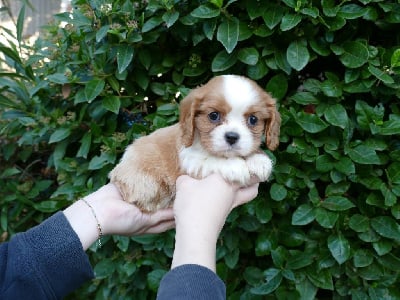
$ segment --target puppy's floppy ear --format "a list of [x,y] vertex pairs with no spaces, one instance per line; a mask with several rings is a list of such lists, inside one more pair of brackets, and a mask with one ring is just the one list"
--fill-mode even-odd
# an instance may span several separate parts
[[281,118],[276,106],[275,100],[269,97],[268,96],[269,100],[267,103],[267,107],[269,115],[269,118],[265,126],[265,131],[266,143],[267,147],[271,150],[275,150],[278,147],[279,143],[279,136],[280,132]]
[[191,91],[180,103],[180,114],[179,123],[181,128],[182,134],[182,141],[184,146],[187,147],[191,146],[193,144],[195,129],[195,117],[196,111],[200,102],[201,97],[200,96],[200,92],[199,88],[198,88]]

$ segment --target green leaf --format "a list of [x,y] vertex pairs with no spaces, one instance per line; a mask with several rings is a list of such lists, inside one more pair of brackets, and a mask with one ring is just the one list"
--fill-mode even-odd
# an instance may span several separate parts
[[393,245],[392,241],[384,239],[383,239],[373,243],[373,247],[377,254],[380,256],[390,253],[392,251]]
[[387,174],[389,179],[392,184],[400,184],[400,162],[392,162],[387,169]]
[[104,258],[96,264],[94,268],[94,273],[96,278],[99,279],[104,279],[109,277],[115,272],[116,268],[116,264],[109,258]]
[[109,163],[112,163],[112,161],[110,161],[110,158],[108,154],[107,153],[103,153],[99,156],[94,156],[91,160],[88,167],[89,170],[97,170],[102,168]]
[[313,284],[306,278],[304,278],[304,279],[300,281],[296,281],[296,291],[299,293],[301,298],[299,299],[315,299],[316,293],[317,295],[318,288]]
[[253,66],[249,66],[247,70],[247,74],[251,79],[256,80],[263,78],[268,72],[269,71],[267,66],[266,65],[264,60],[259,60],[257,64]]
[[178,11],[171,11],[173,10],[165,12],[162,18],[168,28],[175,24],[178,19],[179,19],[179,15],[180,15]]
[[349,227],[353,230],[357,232],[365,232],[369,230],[369,227],[370,225],[368,217],[358,214],[354,214],[356,215],[352,215],[349,221]]
[[357,249],[354,254],[353,259],[354,266],[357,268],[363,267],[367,267],[368,266],[373,262],[374,258],[370,251],[365,249]]
[[63,208],[64,204],[66,204],[61,201],[49,200],[45,201],[44,201],[37,203],[36,202],[33,206],[36,210],[47,213],[52,213],[57,211]]
[[340,233],[336,235],[332,235],[328,237],[328,247],[332,255],[339,264],[343,264],[345,262],[350,258],[351,253],[350,249],[350,245],[347,239]]
[[277,74],[271,78],[267,84],[266,89],[267,91],[271,93],[273,97],[279,100],[284,98],[287,92],[288,88],[288,82],[286,77],[282,74]]
[[294,101],[297,103],[302,105],[317,104],[319,103],[319,100],[310,92],[296,92],[294,95],[289,97],[289,99]]
[[400,227],[398,223],[392,218],[387,216],[380,216],[371,219],[371,225],[374,230],[380,235],[387,238],[397,240],[395,241],[400,241]]
[[369,53],[368,49],[363,43],[356,41],[349,41],[344,43],[342,47],[343,47],[344,52],[343,53],[340,57],[340,59],[344,66],[348,67],[349,68],[356,68],[360,67],[366,63],[368,61],[369,57]]
[[310,58],[310,56],[309,52],[307,48],[302,41],[297,40],[293,42],[292,42],[287,49],[286,53],[286,57],[288,62],[291,67],[298,71],[302,70],[308,63]]
[[301,22],[302,18],[302,16],[298,14],[292,14],[288,13],[284,15],[281,21],[280,28],[283,31],[287,31],[295,27]]
[[317,208],[315,212],[316,220],[322,227],[327,228],[333,228],[335,224],[339,217],[339,214],[335,212],[332,212],[323,208]]
[[248,65],[256,65],[259,59],[259,54],[256,48],[252,47],[250,48],[243,48],[238,52],[237,57],[240,61]]
[[218,8],[207,5],[201,5],[195,9],[191,12],[191,16],[198,18],[212,18],[216,17],[220,15],[220,9]]
[[103,90],[105,85],[105,81],[103,80],[97,79],[93,79],[87,83],[84,89],[83,93],[85,101],[90,103],[91,102],[98,96],[100,95],[100,94]]
[[130,45],[124,44],[117,47],[117,57],[118,73],[123,73],[132,61],[134,53],[134,48]]
[[359,164],[380,164],[380,160],[377,154],[375,149],[366,145],[362,144],[359,145],[353,148],[347,149],[347,153],[351,159],[355,162]]
[[302,112],[301,112],[297,114],[296,119],[297,123],[306,131],[310,133],[317,133],[322,131],[328,127],[328,125],[316,115],[314,114],[310,114]]
[[321,206],[329,210],[334,211],[344,211],[356,206],[351,202],[351,201],[344,197],[340,196],[331,196],[322,201]]
[[292,255],[291,256],[288,260],[286,265],[286,269],[295,270],[302,269],[307,266],[311,265],[314,261],[314,256],[310,253],[306,253],[304,252],[300,253],[296,253]]
[[149,19],[143,24],[142,31],[144,33],[148,32],[160,25],[160,24],[164,22],[161,16],[154,16],[156,17],[152,17]]
[[331,171],[334,167],[335,162],[332,160],[331,156],[325,154],[317,157],[316,162],[316,170],[320,172],[327,172]]
[[157,291],[158,288],[161,280],[167,272],[166,270],[162,269],[151,270],[147,275],[147,282],[150,289],[150,290],[155,291]]
[[58,129],[54,131],[51,135],[49,139],[49,144],[55,143],[63,140],[68,137],[71,133],[71,128],[58,128]]
[[264,283],[256,287],[252,288],[250,290],[252,294],[259,295],[267,295],[271,293],[278,288],[282,280],[282,274],[280,270],[278,269],[271,268],[266,271],[266,283]]
[[19,13],[16,26],[17,32],[17,40],[20,44],[22,41],[22,35],[24,27],[25,13],[26,7],[27,6],[23,5],[22,6]]
[[210,2],[219,8],[221,8],[223,4],[224,0],[209,0]]
[[391,67],[393,68],[400,67],[400,49],[396,49],[393,53],[391,57]]
[[291,224],[294,225],[306,225],[312,222],[315,218],[315,211],[313,207],[311,205],[307,204],[301,204],[295,211],[292,216],[292,219]]
[[372,75],[373,75],[378,79],[384,83],[387,84],[393,84],[394,82],[394,80],[387,72],[383,71],[372,65],[370,65],[369,64],[368,69]]
[[110,29],[110,25],[105,25],[101,27],[96,33],[96,42],[100,42],[101,41],[105,38],[107,34],[109,29]]
[[275,4],[270,4],[269,2],[269,4],[262,15],[262,17],[265,23],[269,29],[272,29],[281,22],[284,12],[283,8],[277,3]]
[[367,13],[367,8],[362,7],[356,4],[348,4],[341,6],[339,11],[337,15],[346,19],[355,19],[359,18],[363,16]]
[[280,201],[286,198],[287,194],[287,190],[284,185],[273,183],[270,189],[270,194],[272,199],[276,201]]
[[228,53],[232,53],[237,44],[239,35],[239,23],[237,19],[236,18],[232,18],[222,22],[219,26],[217,32],[217,40],[220,41],[225,48]]
[[63,73],[57,73],[46,76],[48,77],[46,78],[51,82],[59,84],[64,84],[69,82],[68,77]]
[[87,158],[87,156],[90,150],[92,139],[92,134],[89,132],[87,132],[80,141],[81,145],[78,151],[76,156],[79,157]]
[[226,254],[225,253],[224,259],[225,263],[230,269],[234,269],[236,266],[239,260],[239,255],[240,253],[239,248],[237,248],[232,251]]
[[116,114],[118,114],[120,107],[121,104],[120,99],[118,96],[109,96],[104,98],[103,97],[102,103],[103,107],[108,110]]
[[255,250],[256,256],[262,256],[269,255],[271,252],[272,245],[268,235],[267,235],[264,233],[260,233],[257,238],[255,242]]
[[346,175],[354,174],[355,172],[355,166],[353,162],[350,158],[346,157],[341,157],[338,162],[336,162],[334,166],[337,171],[341,172]]
[[321,271],[317,272],[317,268],[313,268],[311,269],[312,266],[307,269],[306,275],[309,280],[317,287],[324,289],[331,290],[333,290],[333,283],[332,276],[329,270],[330,269],[322,269]]
[[342,96],[342,87],[339,81],[329,80],[325,80],[320,86],[322,91],[326,96],[331,97],[338,98]]
[[237,60],[236,55],[232,54],[229,54],[225,51],[220,51],[214,58],[212,62],[212,71],[215,72],[219,72],[227,70],[235,64]]

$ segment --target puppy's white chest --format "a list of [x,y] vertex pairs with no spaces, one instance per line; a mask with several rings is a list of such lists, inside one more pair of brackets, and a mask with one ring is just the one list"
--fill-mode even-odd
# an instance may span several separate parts
[[183,173],[195,178],[203,178],[213,173],[220,173],[224,179],[230,182],[238,183],[241,185],[249,185],[251,181],[251,176],[256,175],[260,181],[266,181],[270,175],[272,170],[272,163],[267,155],[260,153],[253,154],[246,158],[238,157],[232,157],[228,158],[212,156],[203,150],[201,147],[191,146],[192,147],[183,148],[179,153],[180,166]]

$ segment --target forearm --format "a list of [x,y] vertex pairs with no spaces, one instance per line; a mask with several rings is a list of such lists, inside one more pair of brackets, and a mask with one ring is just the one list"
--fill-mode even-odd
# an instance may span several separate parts
[[207,268],[215,272],[216,270],[216,239],[215,235],[209,233],[211,232],[203,233],[198,231],[196,232],[181,232],[178,227],[175,240],[175,247],[171,269],[175,268],[182,265],[190,264],[194,264],[202,266]]
[[64,210],[64,214],[73,229],[79,238],[81,242],[83,249],[86,251],[99,237],[98,225],[93,213],[88,205],[81,200],[74,203],[68,207]]

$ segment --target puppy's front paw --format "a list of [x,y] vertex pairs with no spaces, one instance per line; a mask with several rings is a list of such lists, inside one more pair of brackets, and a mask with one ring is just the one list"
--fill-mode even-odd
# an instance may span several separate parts
[[258,177],[261,182],[267,181],[272,171],[273,167],[273,165],[271,160],[266,154],[262,153],[256,153],[247,158],[246,161],[247,166],[251,175],[254,175]]

